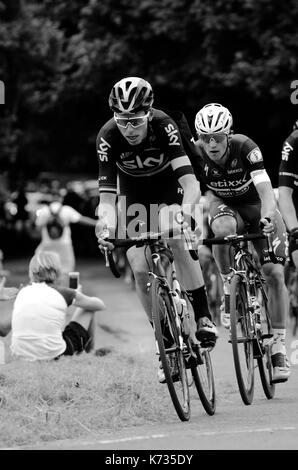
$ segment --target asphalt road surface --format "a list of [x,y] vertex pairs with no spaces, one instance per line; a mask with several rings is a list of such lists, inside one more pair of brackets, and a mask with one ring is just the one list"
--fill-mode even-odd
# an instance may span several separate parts
[[[231,346],[228,342],[228,332],[220,326],[220,337],[212,354],[216,388],[218,396],[216,414],[208,417],[199,400],[192,400],[192,410],[190,422],[183,423],[178,419],[173,421],[173,415],[168,423],[164,421],[158,425],[140,426],[129,428],[113,433],[100,430],[97,436],[86,440],[72,440],[47,443],[29,448],[36,450],[115,450],[135,450],[249,450],[283,450],[298,449],[298,337],[293,338],[288,327],[287,340],[287,347],[293,373],[287,383],[277,385],[274,399],[268,401],[263,392],[257,368],[255,375],[255,391],[253,403],[249,406],[244,405],[239,393],[234,370]],[[155,353],[152,331],[145,318],[134,290],[122,280],[116,280],[101,262],[80,261],[78,266],[83,284],[90,293],[96,293],[103,298],[107,306],[106,314],[100,326],[97,347],[113,346],[134,351],[146,351]],[[15,269],[12,263],[7,269]]]

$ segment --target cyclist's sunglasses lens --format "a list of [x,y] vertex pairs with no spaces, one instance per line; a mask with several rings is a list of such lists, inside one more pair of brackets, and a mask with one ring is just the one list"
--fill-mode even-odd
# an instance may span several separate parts
[[114,118],[114,119],[116,123],[119,127],[127,128],[129,122],[132,126],[132,127],[136,128],[144,124],[145,124],[148,114],[146,114],[146,115],[138,117],[126,118],[119,117],[115,115]]
[[204,143],[209,143],[212,138],[215,142],[220,143],[224,141],[226,137],[226,134],[200,134],[199,137]]

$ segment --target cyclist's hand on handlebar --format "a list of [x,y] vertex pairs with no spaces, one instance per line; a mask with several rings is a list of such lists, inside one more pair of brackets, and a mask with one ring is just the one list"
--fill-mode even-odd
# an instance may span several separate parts
[[97,238],[99,248],[103,253],[106,249],[111,250],[114,248],[113,242],[112,244],[109,240],[109,239],[114,238],[115,233],[115,229],[111,227],[108,228],[107,223],[107,221],[103,218],[99,218],[96,225],[95,229],[95,233]]
[[259,223],[260,227],[264,234],[268,234],[273,232],[274,230],[274,224],[273,220],[269,217],[262,217]]

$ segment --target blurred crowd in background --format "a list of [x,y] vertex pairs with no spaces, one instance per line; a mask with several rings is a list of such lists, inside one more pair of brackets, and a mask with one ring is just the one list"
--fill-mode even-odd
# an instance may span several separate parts
[[[41,174],[37,181],[20,181],[12,191],[7,189],[2,184],[0,192],[0,268],[2,256],[4,260],[3,267],[6,259],[30,255],[34,252],[41,239],[40,229],[35,224],[37,211],[42,205],[51,203],[55,193],[60,192],[63,197],[63,204],[72,207],[86,217],[95,218],[95,211],[98,204],[98,192],[97,181],[89,179],[65,181],[50,176]],[[72,224],[71,229],[74,248],[76,255],[86,257],[99,254],[93,228],[78,224]]]

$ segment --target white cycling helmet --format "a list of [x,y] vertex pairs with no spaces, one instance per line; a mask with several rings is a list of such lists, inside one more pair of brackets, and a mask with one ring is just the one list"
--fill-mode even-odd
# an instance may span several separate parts
[[220,104],[216,103],[211,103],[206,105],[196,114],[195,121],[195,127],[198,134],[220,133],[224,133],[228,134],[230,133],[233,122],[232,116],[228,109]]

